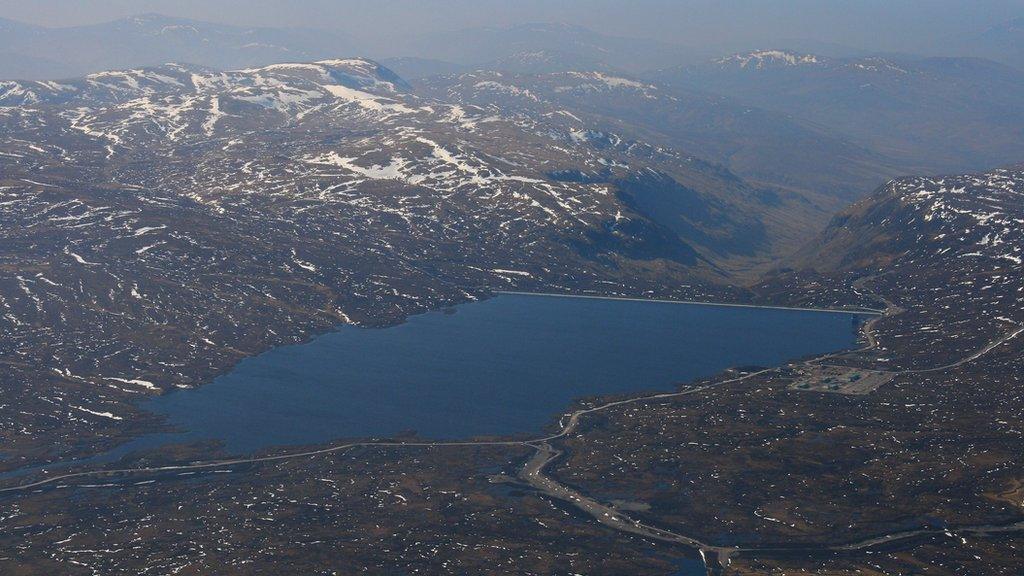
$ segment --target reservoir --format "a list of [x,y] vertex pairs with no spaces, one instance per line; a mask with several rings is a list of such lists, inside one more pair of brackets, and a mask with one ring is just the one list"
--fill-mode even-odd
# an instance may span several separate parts
[[482,436],[536,435],[581,396],[669,391],[679,384],[738,366],[778,366],[792,359],[855,347],[857,316],[851,313],[706,305],[606,299],[504,294],[494,298],[409,318],[406,323],[386,328],[343,327],[303,344],[280,347],[240,362],[231,372],[198,389],[178,391],[146,401],[142,407],[165,416],[180,433],[144,436],[114,451],[119,454],[170,442],[218,440],[232,453],[244,453],[272,446],[321,443],[344,438],[388,437],[411,432],[425,439],[460,439]]

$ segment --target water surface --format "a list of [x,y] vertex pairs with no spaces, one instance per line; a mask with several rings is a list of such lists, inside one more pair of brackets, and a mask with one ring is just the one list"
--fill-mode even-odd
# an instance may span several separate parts
[[456,313],[434,312],[412,317],[404,324],[379,330],[345,326],[305,344],[281,347],[242,361],[233,371],[198,389],[177,392],[145,402],[145,408],[164,415],[185,433],[139,439],[142,445],[166,441],[221,440],[231,452],[245,452],[276,445],[319,443],[340,438],[384,437],[411,431],[428,440],[537,433],[576,399],[585,396],[667,390],[677,384],[743,365],[775,366],[795,358],[851,347],[855,341],[855,316],[846,313],[712,306],[671,303],[503,294],[490,300],[458,306]]

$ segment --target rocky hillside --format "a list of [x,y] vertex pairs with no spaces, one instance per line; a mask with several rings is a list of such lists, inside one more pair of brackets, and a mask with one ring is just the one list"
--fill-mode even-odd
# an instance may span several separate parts
[[770,276],[758,289],[763,297],[820,305],[856,302],[862,306],[887,307],[900,312],[880,323],[876,332],[893,356],[888,361],[907,365],[942,364],[942,358],[965,357],[1000,335],[1024,326],[1024,239],[1020,230],[1024,219],[1024,170],[1006,169],[985,173],[939,177],[915,177],[896,180],[880,188],[873,195],[836,216],[825,231],[794,258],[785,269]]
[[[718,263],[736,253],[763,258],[770,246],[758,213],[737,208],[774,200],[729,172],[673,149],[625,139],[573,118],[520,113],[414,95],[402,79],[373,61],[337,59],[222,72],[181,65],[98,73],[68,81],[0,82],[0,167],[0,342],[6,399],[0,410],[12,453],[31,458],[60,453],[123,434],[139,415],[130,398],[175,387],[200,385],[242,358],[279,344],[301,340],[345,322],[375,325],[401,321],[408,314],[482,296],[493,290],[518,289],[732,298],[731,279]],[[669,223],[651,218],[654,207],[674,215]]]
[[[699,91],[679,90],[625,76],[593,71],[581,71],[539,74],[511,74],[487,70],[425,79],[416,87],[431,97],[492,110],[507,110],[524,116],[545,118],[561,123],[580,140],[611,133],[619,142],[640,141],[671,149],[688,151],[695,166],[701,158],[725,167],[739,178],[754,184],[757,190],[730,212],[732,216],[761,214],[776,255],[794,249],[809,238],[837,210],[865,194],[899,171],[884,158],[814,127],[779,114],[739,104],[729,99]],[[596,135],[587,131],[590,126],[600,127]],[[725,230],[728,225],[715,224],[716,231]]]
[[[1024,240],[1020,227],[1024,220],[1024,172],[1017,170],[998,170],[989,173],[942,177],[915,177],[896,180],[882,187],[870,197],[855,204],[835,217],[819,240],[804,250],[798,260],[800,266],[826,272],[885,268],[890,265],[973,275],[988,272],[1020,270],[1024,253]],[[1009,273],[1005,278],[1010,281],[1016,274]]]

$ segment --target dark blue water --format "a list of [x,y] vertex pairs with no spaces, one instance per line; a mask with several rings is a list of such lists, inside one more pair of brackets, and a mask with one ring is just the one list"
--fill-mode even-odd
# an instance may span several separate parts
[[427,439],[450,439],[489,435],[537,434],[576,399],[586,396],[670,390],[677,384],[721,372],[725,368],[750,365],[775,366],[792,359],[849,348],[855,344],[856,314],[547,296],[505,295],[457,307],[456,313],[434,312],[412,317],[404,324],[380,330],[345,326],[305,344],[277,348],[242,362],[231,372],[198,389],[179,391],[144,402],[144,408],[167,416],[169,423],[184,432],[143,436],[106,453],[78,461],[22,469],[0,474],[1,478],[72,465],[109,463],[131,453],[172,443],[216,440],[232,453],[244,453],[272,446],[321,443],[343,438],[389,437],[410,430]]
[[232,372],[199,389],[177,392],[148,401],[143,407],[168,416],[170,423],[186,431],[179,440],[218,439],[231,451],[244,452],[274,445],[316,443],[342,438],[385,437],[409,430],[431,440],[538,432],[575,399],[584,396],[672,389],[673,385],[739,365],[777,365],[794,358],[851,347],[856,339],[850,314],[593,299],[504,295],[490,300],[459,306],[455,314],[435,312],[413,317],[403,324],[381,330],[345,326],[306,344],[281,347],[241,362]]

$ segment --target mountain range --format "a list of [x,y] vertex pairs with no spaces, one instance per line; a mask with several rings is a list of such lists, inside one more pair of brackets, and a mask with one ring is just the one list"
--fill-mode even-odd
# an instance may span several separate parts
[[[336,59],[226,71],[177,64],[104,72],[64,81],[0,82],[0,126],[10,137],[0,144],[0,274],[3,344],[6,383],[22,382],[19,399],[36,414],[67,411],[114,415],[68,421],[61,450],[96,441],[103,430],[136,413],[131,394],[200,383],[256,351],[305,338],[343,322],[376,326],[399,321],[412,313],[484,296],[494,290],[535,289],[730,297],[730,259],[764,259],[780,250],[771,239],[786,203],[723,168],[677,150],[601,131],[571,113],[548,116],[423,96],[387,68],[365,59]],[[99,385],[106,391],[99,397],[86,393]]]
[[[3,73],[22,78],[0,81],[0,493],[0,573],[234,573],[277,572],[669,574],[859,573],[1020,574],[1024,379],[1024,106],[1024,72],[982,57],[926,57],[851,51],[841,47],[744,50],[698,61],[688,49],[550,24],[471,29],[402,40],[385,61],[356,56],[361,42],[334,32],[231,27],[150,15],[91,26],[52,30],[0,20]],[[268,446],[245,457],[214,441],[150,445],[170,424],[145,400],[209,384],[248,359],[337,330],[376,334],[414,328],[416,313],[473,314],[471,302],[505,293],[589,297],[580,304],[622,306],[627,323],[644,306],[751,314],[773,323],[790,314],[826,322],[837,343],[801,360],[734,360],[674,389],[633,374],[651,393],[586,398],[555,408],[544,431],[531,436],[435,439],[420,429],[374,438],[345,437],[328,421],[332,445]],[[1009,25],[991,33],[992,54],[1009,54],[1016,30]],[[506,346],[494,346],[501,363],[541,366]],[[317,403],[304,401],[285,420],[300,428]],[[740,328],[715,327],[741,347],[756,349]],[[492,352],[470,353],[457,343],[444,346],[490,365]],[[442,380],[459,377],[457,359],[438,371]],[[282,367],[281,391],[303,378]],[[546,315],[527,306],[514,322]],[[222,410],[246,411],[232,393]],[[604,321],[579,328],[614,333]],[[816,339],[793,327],[783,337]],[[438,419],[466,412],[445,406]],[[483,332],[503,323],[476,321]]]
[[879,153],[911,173],[959,172],[990,169],[1017,162],[1024,154],[1024,71],[979,58],[927,58],[900,56],[839,58],[782,50],[761,50],[719,58],[704,64],[671,69],[652,75],[655,80],[671,86],[729,95],[741,103],[786,114],[824,127],[832,134]]
[[936,50],[943,52],[950,52],[988,58],[1024,70],[1024,15],[995,25],[983,31],[946,39],[944,44],[936,46]]
[[5,44],[0,50],[0,79],[54,79],[113,69],[158,65],[169,62],[182,62],[222,69],[261,65],[285,61],[312,60],[355,51],[353,42],[343,35],[332,31],[279,28],[247,28],[152,14],[145,14],[98,24],[58,28],[51,28],[0,19],[0,32]]
[[492,71],[482,71],[430,78],[416,84],[419,89],[433,97],[537,117],[557,118],[569,122],[580,120],[601,130],[679,150],[722,166],[738,176],[764,189],[790,221],[779,225],[777,239],[814,228],[822,215],[829,214],[900,172],[900,168],[882,155],[837,137],[815,125],[782,114],[750,107],[730,98],[696,90],[677,88],[628,76],[591,71],[576,71],[542,74],[515,74]]

